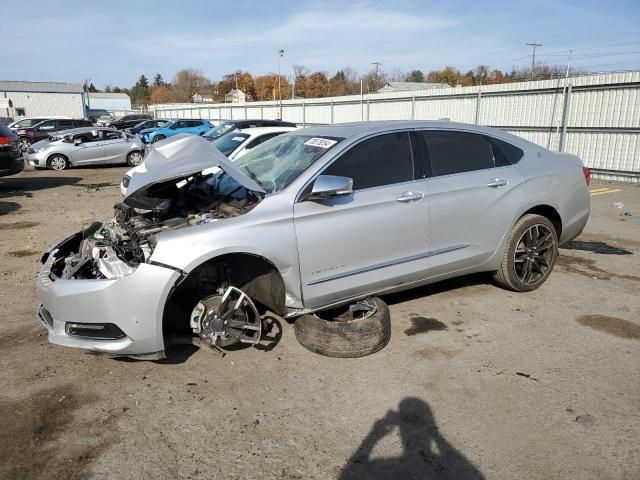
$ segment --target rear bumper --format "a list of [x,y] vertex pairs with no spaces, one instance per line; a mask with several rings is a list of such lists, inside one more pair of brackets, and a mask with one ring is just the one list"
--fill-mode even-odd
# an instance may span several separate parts
[[[55,262],[57,250],[53,250],[49,255],[37,279],[37,294],[41,304],[38,310],[38,319],[47,328],[49,341],[55,344],[69,347],[80,348],[113,355],[144,356],[151,358],[161,358],[164,354],[164,342],[162,328],[162,321],[165,302],[180,273],[173,270],[149,264],[141,264],[132,275],[113,280],[98,279],[78,280],[51,279],[51,265]],[[68,334],[67,323],[96,324],[114,324],[126,335],[122,338],[114,339],[103,339],[89,338]]]

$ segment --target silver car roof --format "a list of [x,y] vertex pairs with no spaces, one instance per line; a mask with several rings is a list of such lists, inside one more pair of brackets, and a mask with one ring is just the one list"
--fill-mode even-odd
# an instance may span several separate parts
[[519,137],[502,130],[486,126],[441,120],[434,121],[426,120],[392,120],[390,121],[380,121],[358,122],[316,126],[300,129],[289,133],[286,135],[310,135],[348,138],[361,137],[373,134],[381,133],[398,129],[438,129],[470,131],[504,138],[517,145],[532,145],[531,143]]
[[58,131],[51,133],[57,136],[62,136],[71,135],[90,132],[95,131],[117,131],[117,129],[108,127],[95,127],[81,127],[77,128]]

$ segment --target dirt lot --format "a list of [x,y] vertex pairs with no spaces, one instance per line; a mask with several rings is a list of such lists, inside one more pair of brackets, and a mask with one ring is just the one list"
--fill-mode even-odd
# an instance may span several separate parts
[[114,360],[49,345],[35,314],[34,281],[43,249],[94,219],[107,219],[120,196],[117,185],[124,168],[75,169],[64,173],[26,171],[15,178],[0,178],[0,385],[0,478],[97,479],[158,478],[345,479],[408,478],[505,479],[523,478],[640,479],[640,188],[595,182],[591,219],[583,235],[562,253],[555,271],[543,288],[528,294],[513,294],[493,286],[485,276],[472,276],[385,298],[391,306],[393,330],[390,346],[374,356],[351,360],[325,358],[306,351],[295,340],[292,324],[282,323],[283,338],[270,350],[244,349],[220,357],[191,347],[177,350],[164,362]]

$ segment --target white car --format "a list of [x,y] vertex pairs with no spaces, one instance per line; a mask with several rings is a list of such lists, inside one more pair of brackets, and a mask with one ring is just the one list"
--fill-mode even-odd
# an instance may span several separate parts
[[[233,131],[228,134],[214,140],[210,142],[228,158],[233,161],[241,157],[257,146],[274,137],[297,129],[297,127],[259,127]],[[120,186],[120,190],[123,196],[126,196],[127,190],[131,177],[137,173],[146,171],[143,163],[127,171],[123,176]],[[206,175],[218,167],[216,167],[203,171]]]

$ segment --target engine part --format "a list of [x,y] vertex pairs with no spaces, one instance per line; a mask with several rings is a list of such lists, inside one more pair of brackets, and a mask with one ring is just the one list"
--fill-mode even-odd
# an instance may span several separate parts
[[256,345],[260,341],[262,330],[262,320],[252,300],[241,289],[231,286],[226,289],[222,295],[217,294],[201,300],[194,308],[191,314],[190,321],[193,332],[198,334],[201,339],[212,347],[226,347],[239,342]]

